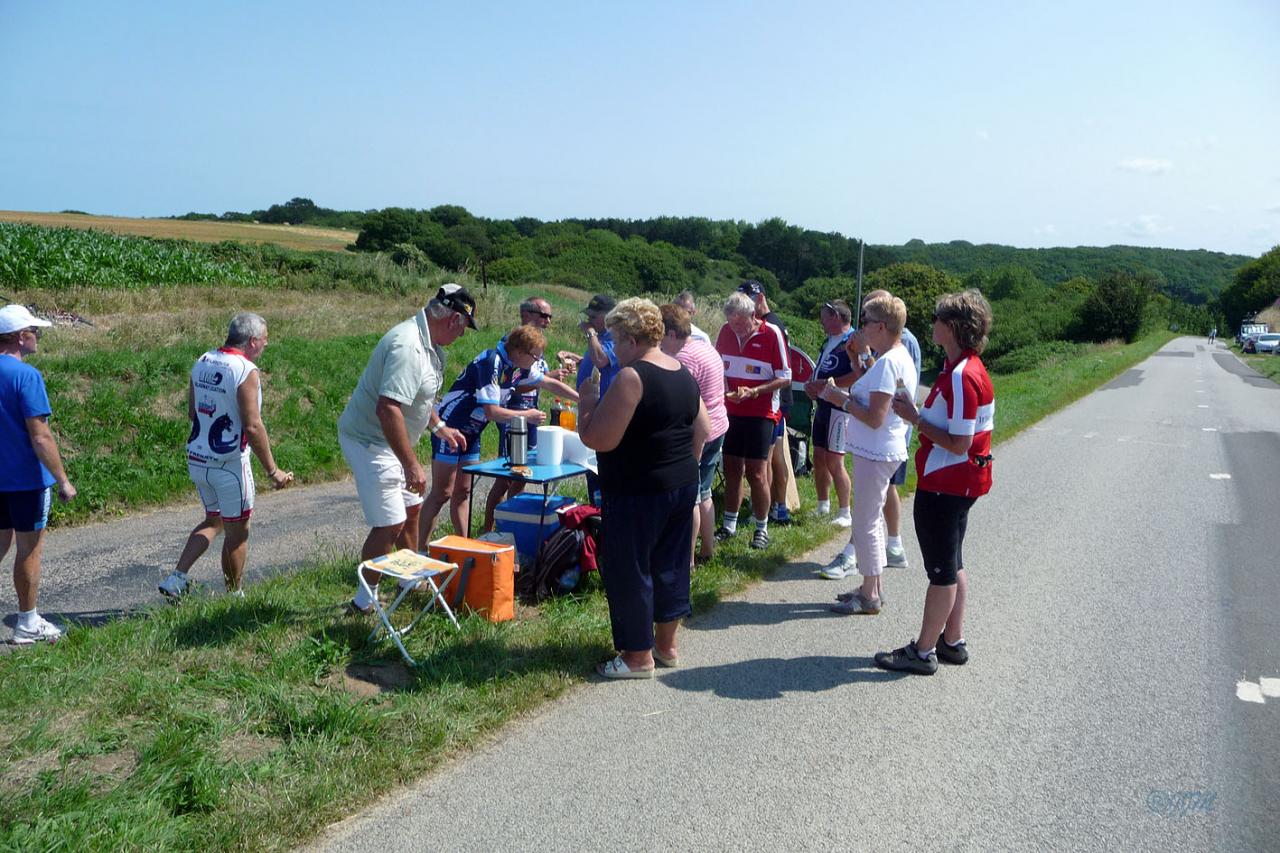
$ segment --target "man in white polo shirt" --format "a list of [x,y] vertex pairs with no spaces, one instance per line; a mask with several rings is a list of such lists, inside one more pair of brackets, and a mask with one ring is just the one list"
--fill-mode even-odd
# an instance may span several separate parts
[[[353,473],[365,518],[371,529],[361,550],[362,561],[402,548],[416,548],[419,515],[428,476],[414,449],[427,429],[449,447],[459,451],[467,441],[458,430],[446,426],[433,409],[442,382],[445,358],[443,348],[461,337],[467,328],[475,329],[475,300],[463,287],[446,283],[422,311],[392,328],[378,343],[338,423],[340,448]],[[372,603],[359,588],[351,608],[368,613]],[[366,577],[372,587],[378,576],[372,573]]]

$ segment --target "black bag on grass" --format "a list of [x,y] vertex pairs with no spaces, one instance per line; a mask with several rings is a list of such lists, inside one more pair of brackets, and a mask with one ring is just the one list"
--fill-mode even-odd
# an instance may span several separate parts
[[545,539],[540,546],[532,567],[519,573],[516,584],[516,592],[525,603],[536,603],[566,590],[561,585],[561,580],[569,571],[577,570],[583,532],[562,527]]

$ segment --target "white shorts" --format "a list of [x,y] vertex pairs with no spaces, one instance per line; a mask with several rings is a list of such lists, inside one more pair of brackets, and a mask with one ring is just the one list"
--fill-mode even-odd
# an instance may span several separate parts
[[189,462],[188,467],[190,477],[195,485],[207,515],[222,517],[223,521],[245,521],[249,519],[254,505],[255,487],[250,459],[246,453],[238,463],[232,462],[219,466],[207,466]]
[[339,433],[339,441],[344,457],[352,471],[365,519],[369,527],[386,527],[401,524],[407,519],[406,508],[422,504],[423,496],[407,490],[403,467],[391,449],[382,445],[367,445]]

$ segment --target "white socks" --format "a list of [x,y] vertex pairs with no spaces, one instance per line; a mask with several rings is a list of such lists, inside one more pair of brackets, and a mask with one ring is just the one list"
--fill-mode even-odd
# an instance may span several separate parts
[[27,630],[34,630],[39,620],[38,612],[35,607],[28,611],[18,611],[17,627]]
[[887,549],[896,551],[903,550],[903,544],[900,536],[887,536],[886,544]]
[[735,533],[738,519],[738,513],[724,512],[722,518],[722,527],[729,533]]
[[817,501],[816,508],[816,515],[824,516],[830,513],[830,501]]

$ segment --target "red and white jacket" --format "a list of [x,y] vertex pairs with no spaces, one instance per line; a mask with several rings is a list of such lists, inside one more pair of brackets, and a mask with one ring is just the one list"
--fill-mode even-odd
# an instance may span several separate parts
[[972,441],[966,455],[953,454],[936,445],[921,432],[919,448],[916,455],[917,487],[922,490],[966,497],[978,497],[986,494],[992,486],[991,443],[995,409],[993,386],[984,365],[976,353],[967,352],[953,365],[945,363],[925,401],[921,416],[923,420],[953,435],[973,435]]
[[[777,378],[791,379],[787,344],[780,328],[763,321],[758,329],[745,341],[740,342],[736,334],[727,323],[721,327],[716,343],[716,348],[724,362],[727,390],[733,391],[741,387],[753,387],[762,385]],[[769,397],[760,396],[739,401],[725,399],[726,411],[730,416],[765,417],[777,422],[780,418],[779,394],[776,389]]]

